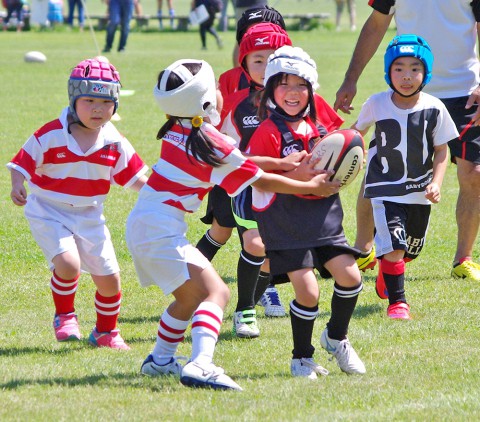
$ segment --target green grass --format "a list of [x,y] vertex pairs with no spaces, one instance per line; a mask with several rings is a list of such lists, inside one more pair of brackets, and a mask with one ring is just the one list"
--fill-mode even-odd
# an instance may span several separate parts
[[[187,389],[174,379],[150,379],[139,375],[140,364],[153,347],[158,319],[169,302],[156,288],[140,289],[125,243],[124,222],[136,199],[136,193],[113,188],[106,205],[106,214],[122,271],[124,298],[120,322],[122,333],[133,349],[129,352],[91,349],[86,342],[57,344],[51,327],[53,312],[47,265],[29,230],[21,208],[15,207],[10,200],[9,172],[4,168],[0,184],[0,362],[0,420],[17,421],[189,420],[208,421],[258,420],[267,421],[350,420],[476,420],[480,412],[478,341],[480,313],[477,299],[480,293],[479,284],[450,279],[449,270],[456,243],[455,212],[457,185],[454,166],[449,167],[440,204],[434,207],[427,244],[420,258],[407,266],[407,295],[412,308],[412,322],[389,321],[385,314],[386,304],[375,296],[373,272],[369,272],[350,327],[350,339],[367,366],[367,374],[361,377],[345,376],[319,346],[319,337],[329,317],[332,280],[321,280],[320,314],[314,330],[315,360],[330,370],[330,375],[315,382],[291,378],[289,371],[292,344],[289,318],[267,319],[258,307],[261,337],[250,342],[231,337],[231,321],[236,299],[235,277],[239,243],[235,235],[219,253],[213,263],[232,290],[232,299],[227,308],[215,359],[245,390],[242,394]],[[67,78],[71,68],[84,57],[97,55],[90,33],[67,32],[59,28],[54,31],[0,34],[1,111],[0,116],[1,162],[7,163],[33,131],[42,124],[57,117],[67,102]],[[152,90],[159,69],[178,58],[203,57],[211,63],[217,75],[230,67],[234,32],[224,33],[226,48],[220,54],[214,47],[200,55],[198,33],[192,31],[180,34],[132,32],[126,54],[108,56],[121,72],[124,88],[136,90],[134,97],[121,97],[118,128],[126,135],[149,165],[155,163],[160,147],[154,136],[164,120],[153,101]],[[338,33],[321,27],[308,32],[291,32],[294,44],[304,47],[317,61],[321,85],[319,92],[332,104],[357,36],[346,31]],[[359,86],[354,113],[346,118],[346,126],[352,124],[363,101],[372,93],[385,89],[382,71],[382,54],[377,54],[367,68]],[[86,338],[95,322],[93,282],[87,275],[82,275],[76,305],[83,334]],[[350,241],[354,239],[355,199],[360,179],[342,193],[345,212],[345,230]],[[44,65],[23,63],[24,52],[40,49],[49,59]],[[195,243],[207,228],[193,214],[188,237]],[[294,298],[290,284],[279,287],[284,305]],[[189,335],[178,354],[189,356],[191,344]],[[315,2],[332,10],[332,2]],[[97,32],[101,46],[106,33]]]

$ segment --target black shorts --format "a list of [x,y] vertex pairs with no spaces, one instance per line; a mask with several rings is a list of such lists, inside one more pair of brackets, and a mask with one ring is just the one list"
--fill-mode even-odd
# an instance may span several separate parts
[[346,244],[337,244],[333,245],[327,245],[319,247],[300,249],[267,251],[267,256],[270,260],[270,272],[273,278],[274,284],[279,284],[285,280],[284,274],[304,268],[316,268],[319,272],[322,278],[331,278],[332,276],[324,266],[325,263],[339,255],[349,254],[356,257],[360,254],[360,251]]
[[232,199],[232,205],[234,218],[236,222],[238,231],[241,236],[245,231],[253,229],[258,229],[258,225],[254,218],[252,207],[252,190],[251,186],[250,185],[239,194]]
[[469,96],[454,98],[442,99],[454,122],[460,134],[460,138],[458,138],[449,142],[449,146],[451,155],[451,159],[455,164],[455,157],[461,158],[475,164],[480,164],[480,126],[476,126],[470,125],[470,122],[477,109],[477,105],[472,106],[470,109],[464,109]]
[[412,259],[417,258],[421,251],[424,245],[430,217],[431,205],[409,204],[402,204],[386,201],[372,199],[373,214],[376,228],[375,241],[377,258],[395,250],[401,250],[405,251],[405,257]]
[[200,219],[204,224],[212,224],[214,218],[223,227],[234,228],[237,226],[233,215],[231,203],[231,198],[224,189],[216,185],[215,185],[208,195],[207,210],[205,216]]

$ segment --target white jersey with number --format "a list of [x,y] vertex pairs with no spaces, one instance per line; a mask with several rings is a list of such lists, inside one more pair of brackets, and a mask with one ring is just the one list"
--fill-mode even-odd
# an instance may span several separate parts
[[416,105],[410,109],[401,109],[396,106],[391,99],[393,91],[389,90],[371,96],[365,103],[360,112],[356,126],[359,130],[363,130],[375,124],[372,140],[369,146],[366,172],[365,177],[365,197],[374,198],[401,203],[424,204],[430,204],[424,193],[426,187],[431,181],[433,173],[433,163],[434,147],[444,144],[455,138],[459,135],[454,123],[442,102],[438,99],[428,94],[422,92]]

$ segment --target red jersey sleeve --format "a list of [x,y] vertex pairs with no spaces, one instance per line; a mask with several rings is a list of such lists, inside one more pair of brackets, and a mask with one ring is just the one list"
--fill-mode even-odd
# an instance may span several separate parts
[[280,157],[281,139],[281,135],[276,126],[272,121],[268,119],[263,121],[254,133],[249,143],[247,153],[260,156],[268,156],[277,158]]

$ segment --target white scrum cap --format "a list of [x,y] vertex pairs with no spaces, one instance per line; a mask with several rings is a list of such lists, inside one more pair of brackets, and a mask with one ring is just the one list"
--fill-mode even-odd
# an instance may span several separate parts
[[282,46],[269,56],[265,72],[264,86],[266,86],[269,79],[273,76],[282,73],[296,75],[305,79],[311,84],[314,91],[319,87],[317,69],[315,61],[302,49],[300,47]]
[[[153,91],[156,100],[160,108],[167,114],[171,116],[192,118],[196,116],[208,117],[213,125],[217,125],[220,121],[220,116],[216,108],[217,103],[216,94],[216,83],[213,70],[207,62],[202,60],[188,59],[183,59],[175,62],[169,66],[163,71],[159,80]],[[181,85],[168,91],[167,84],[172,74],[175,75],[183,81]],[[195,75],[184,65],[189,63],[202,65],[200,69]]]

